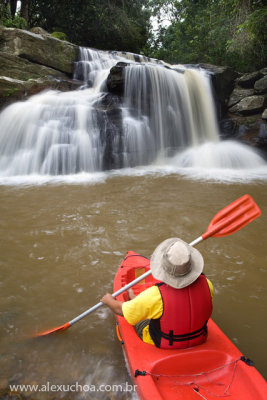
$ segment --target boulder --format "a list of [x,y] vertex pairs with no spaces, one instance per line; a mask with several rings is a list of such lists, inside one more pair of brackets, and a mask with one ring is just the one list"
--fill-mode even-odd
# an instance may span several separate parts
[[49,34],[47,31],[40,27],[34,27],[30,29],[30,32],[32,32],[36,34],[46,35],[50,35]]
[[8,105],[15,101],[18,101],[26,97],[26,89],[23,81],[6,77],[0,76],[0,109],[4,106]]
[[265,109],[262,114],[262,119],[267,120],[267,109]]
[[267,75],[264,76],[264,77],[260,79],[255,82],[254,87],[255,91],[259,94],[262,94],[267,93]]
[[230,114],[231,113],[236,113],[240,115],[248,115],[260,113],[264,108],[266,102],[266,98],[263,96],[258,96],[252,95],[254,96],[249,96],[244,98],[238,103],[229,109]]
[[259,130],[258,135],[255,139],[256,146],[257,146],[261,149],[267,151],[267,130],[266,125],[265,123],[261,123],[259,127]]
[[1,76],[4,76],[25,81],[31,79],[35,79],[48,76],[60,79],[66,78],[65,74],[61,72],[51,68],[37,64],[32,63],[27,60],[11,54],[0,51],[0,66]]
[[236,87],[231,94],[228,103],[228,107],[232,107],[233,106],[239,102],[244,98],[250,96],[251,96],[254,94],[254,90],[252,89],[245,89],[240,87]]
[[73,71],[73,66],[78,54],[78,47],[68,42],[57,39],[46,34],[38,34],[28,31],[12,28],[6,28],[0,25],[0,51],[10,53],[35,63],[50,67],[65,73],[71,75]]
[[128,64],[124,62],[119,62],[115,65],[117,66],[112,67],[108,76],[107,81],[107,87],[109,91],[109,92],[117,94],[122,95],[124,90],[124,75],[123,73],[124,69]]
[[220,126],[221,136],[223,140],[228,139],[233,139],[241,142],[258,149],[265,158],[267,154],[267,147],[266,124],[262,120],[260,116],[258,115],[243,116],[239,115],[231,115],[227,114],[225,119],[220,122]]
[[254,71],[256,72],[248,73],[247,73],[243,75],[238,79],[237,80],[237,84],[242,87],[245,88],[253,88],[254,85],[256,81],[260,79],[262,76],[261,72],[259,71]]
[[48,67],[32,63],[27,60],[8,53],[0,52],[0,69],[1,73],[0,80],[0,108],[8,105],[15,101],[24,100],[30,96],[36,94],[45,89],[55,89],[65,91],[75,89],[78,85],[61,72]]

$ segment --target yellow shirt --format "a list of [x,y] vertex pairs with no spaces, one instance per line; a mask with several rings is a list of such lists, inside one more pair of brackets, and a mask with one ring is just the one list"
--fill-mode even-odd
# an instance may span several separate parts
[[[135,325],[139,322],[146,319],[157,319],[161,317],[163,312],[163,303],[160,291],[158,286],[152,286],[142,292],[132,300],[123,303],[122,308],[123,315],[127,322],[132,325]],[[143,330],[143,342],[155,345],[149,333],[149,326],[146,326]],[[211,298],[213,298],[214,291],[212,283],[206,278],[211,294]]]

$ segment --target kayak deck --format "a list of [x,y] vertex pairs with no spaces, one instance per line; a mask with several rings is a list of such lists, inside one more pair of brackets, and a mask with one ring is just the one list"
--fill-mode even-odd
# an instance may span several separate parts
[[[202,398],[212,400],[221,397],[230,397],[235,400],[265,400],[267,396],[267,386],[264,379],[255,368],[241,359],[242,354],[211,319],[208,323],[208,338],[206,343],[188,349],[170,350],[160,349],[152,345],[144,343],[137,335],[133,326],[129,325],[123,317],[116,316],[119,333],[128,367],[140,399],[166,400],[181,399],[185,400]],[[150,268],[150,260],[133,252],[128,252],[117,272],[114,281],[114,292],[144,273]],[[136,295],[157,282],[151,275],[134,286],[133,290]],[[129,300],[128,293],[124,292],[116,298],[121,301]]]

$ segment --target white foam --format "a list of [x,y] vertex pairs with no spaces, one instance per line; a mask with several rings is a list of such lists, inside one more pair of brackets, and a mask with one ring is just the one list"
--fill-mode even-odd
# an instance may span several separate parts
[[0,177],[0,185],[5,186],[21,186],[44,185],[49,184],[56,185],[67,184],[71,185],[75,185],[88,184],[93,185],[105,182],[107,178],[107,174],[103,172],[96,173],[83,173],[67,175],[59,175],[55,176],[51,175],[42,175],[38,174],[24,175],[10,176]]

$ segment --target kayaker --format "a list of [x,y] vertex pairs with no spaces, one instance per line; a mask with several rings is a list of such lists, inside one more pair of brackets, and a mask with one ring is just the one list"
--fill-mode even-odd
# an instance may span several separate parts
[[152,275],[160,282],[145,290],[135,297],[132,291],[129,292],[130,300],[125,302],[117,301],[108,293],[101,299],[114,313],[123,316],[129,324],[134,325],[138,336],[145,342],[161,348],[172,349],[191,347],[205,342],[207,337],[207,322],[211,315],[212,311],[213,286],[203,273],[204,261],[200,252],[179,238],[171,238],[162,242],[153,252],[150,264]]

